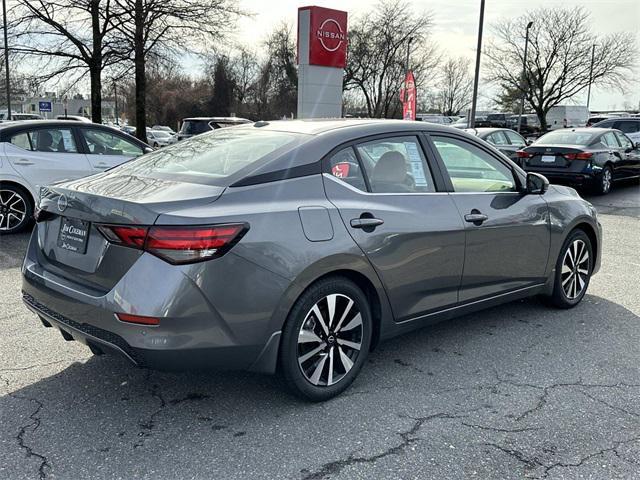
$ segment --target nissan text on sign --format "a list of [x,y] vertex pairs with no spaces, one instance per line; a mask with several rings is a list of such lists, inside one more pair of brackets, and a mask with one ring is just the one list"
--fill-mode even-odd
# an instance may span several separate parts
[[347,12],[315,6],[299,7],[298,14],[298,34],[297,53],[299,69],[298,92],[298,118],[309,118],[342,117],[342,87],[344,68],[346,64],[348,39],[347,18]]

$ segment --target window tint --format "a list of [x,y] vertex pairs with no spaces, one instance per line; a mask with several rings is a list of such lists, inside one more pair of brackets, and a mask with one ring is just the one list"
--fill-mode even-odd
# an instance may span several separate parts
[[445,165],[456,192],[488,192],[515,191],[516,187],[511,170],[494,157],[474,145],[453,138],[433,136],[433,141]]
[[633,144],[625,135],[618,132],[614,132],[620,144],[625,150],[627,149],[631,149],[633,148]]
[[207,121],[201,120],[203,121],[193,120],[187,120],[183,122],[180,132],[184,134],[194,135],[206,132],[212,129]]
[[39,129],[28,132],[33,150],[41,152],[70,153],[77,153],[77,148],[71,129],[53,129]]
[[497,131],[499,132],[495,132],[488,136],[487,140],[491,143],[498,146],[503,146],[508,145],[508,142],[503,132]]
[[163,178],[181,179],[195,183],[225,185],[228,177],[246,167],[253,167],[257,162],[268,161],[269,157],[274,158],[298,144],[303,143],[308,137],[300,134],[256,129],[220,129],[201,135],[195,136],[116,167],[121,174]]
[[620,148],[620,145],[619,145],[613,132],[608,132],[602,135],[602,137],[601,142],[605,145],[612,148]]
[[640,122],[630,121],[619,121],[615,123],[614,127],[624,133],[635,133],[640,131]]
[[139,156],[143,153],[142,148],[118,135],[106,131],[87,129],[82,129],[82,133],[88,148],[91,154],[107,155]]
[[14,145],[25,150],[32,150],[28,134],[25,132],[14,135],[11,137],[10,142]]
[[536,142],[537,144],[576,145],[589,145],[594,138],[596,134],[583,131],[574,131],[566,129],[559,129],[548,133],[539,138]]
[[515,132],[511,131],[506,131],[504,132],[510,142],[510,144],[516,146],[520,147],[521,146],[525,146],[526,144],[525,140],[519,135]]
[[431,175],[427,168],[420,144],[416,137],[394,137],[361,144],[356,147],[362,161],[372,192],[377,193],[409,193],[434,192],[435,188]]
[[352,147],[348,147],[340,151],[332,156],[329,161],[330,172],[335,177],[363,191],[367,190],[363,174],[360,168],[359,164]]
[[597,118],[595,121],[596,123],[597,121],[597,127],[600,128],[612,128],[614,124],[614,122],[613,120],[605,121],[598,122]]

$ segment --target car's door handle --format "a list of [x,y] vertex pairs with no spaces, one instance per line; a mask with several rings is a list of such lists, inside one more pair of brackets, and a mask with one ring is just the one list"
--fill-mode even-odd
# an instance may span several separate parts
[[483,214],[476,210],[474,210],[470,213],[465,215],[464,217],[467,222],[476,224],[477,225],[481,224],[488,219],[487,215]]
[[352,228],[367,229],[374,229],[378,226],[382,225],[385,222],[381,219],[375,218],[360,217],[362,218],[351,219],[350,224]]
[[15,165],[22,165],[24,166],[29,165],[33,165],[34,163],[34,162],[24,159],[19,159],[14,162]]

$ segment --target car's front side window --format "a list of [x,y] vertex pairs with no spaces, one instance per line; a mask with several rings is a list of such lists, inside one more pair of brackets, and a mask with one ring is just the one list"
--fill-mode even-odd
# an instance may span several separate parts
[[455,192],[505,192],[517,190],[512,171],[497,159],[478,147],[469,143],[449,137],[434,136],[432,139],[437,150],[451,179]]
[[91,154],[102,155],[138,156],[143,154],[142,148],[118,135],[109,132],[92,129],[82,129],[82,133],[90,153]]
[[526,143],[522,137],[516,133],[512,131],[506,131],[504,132],[510,142],[511,145],[518,147],[522,147],[526,145]]
[[426,161],[417,138],[412,136],[403,136],[380,139],[357,145],[357,149],[370,185],[371,191],[375,193],[416,193],[435,192],[435,186],[431,175],[426,165]]
[[639,131],[640,131],[640,122],[628,121],[622,121],[615,123],[617,124],[613,127],[623,132],[624,133],[635,133]]
[[615,134],[620,144],[625,150],[632,149],[633,147],[633,143],[623,134],[619,132],[615,132]]

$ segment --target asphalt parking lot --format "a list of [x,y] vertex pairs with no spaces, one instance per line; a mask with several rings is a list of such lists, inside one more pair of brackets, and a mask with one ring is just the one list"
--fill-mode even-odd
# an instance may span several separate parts
[[607,197],[589,197],[597,206],[604,229],[604,252],[601,272],[594,277],[585,300],[572,311],[551,310],[535,299],[505,305],[422,330],[387,342],[376,350],[354,385],[344,395],[323,404],[302,403],[283,392],[276,378],[244,373],[165,374],[136,368],[114,356],[93,357],[87,348],[75,342],[65,342],[57,330],[44,328],[22,304],[20,296],[20,265],[28,235],[0,238],[0,479],[160,478],[427,479],[470,478],[491,479],[532,478],[640,478],[640,252],[640,187],[637,182],[619,187]]

